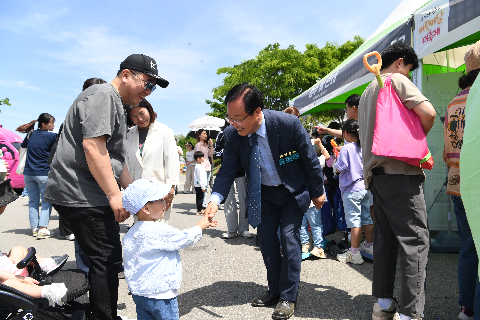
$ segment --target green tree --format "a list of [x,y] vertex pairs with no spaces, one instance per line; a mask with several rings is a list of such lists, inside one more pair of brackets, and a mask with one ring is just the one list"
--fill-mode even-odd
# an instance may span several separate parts
[[187,151],[187,150],[185,146],[186,143],[190,142],[195,146],[197,142],[196,139],[190,136],[185,136],[181,134],[179,135],[175,135],[175,137],[177,140],[177,145],[181,147],[183,151],[183,155],[184,159]]
[[[212,110],[208,115],[219,117],[224,117],[226,113],[226,107],[223,102],[227,93],[234,85],[247,82],[257,86],[264,95],[265,107],[274,110],[284,110],[289,104],[289,100],[305,91],[330,72],[357,49],[365,40],[355,35],[353,41],[349,40],[340,46],[335,42],[327,42],[324,48],[320,48],[315,44],[307,44],[306,49],[303,53],[299,51],[292,45],[282,49],[278,43],[271,44],[259,52],[257,56],[253,59],[243,61],[239,64],[232,67],[225,67],[217,70],[217,74],[225,74],[222,85],[212,89],[214,100],[205,100]],[[335,114],[326,112],[324,116],[336,118]]]
[[[0,105],[6,105],[11,106],[10,101],[9,103],[9,98],[4,98],[6,99],[0,100]],[[0,112],[1,114],[1,109]]]

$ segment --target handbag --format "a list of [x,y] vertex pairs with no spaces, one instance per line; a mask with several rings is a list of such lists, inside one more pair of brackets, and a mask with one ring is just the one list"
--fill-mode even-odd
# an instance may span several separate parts
[[23,175],[28,149],[28,141],[33,131],[32,131],[30,132],[29,132],[26,139],[27,139],[27,148],[21,148],[19,154],[19,159],[16,170],[16,174],[21,175]]
[[426,137],[419,116],[412,110],[410,110],[404,106],[391,84],[391,75],[384,81],[384,87],[380,89],[376,107],[376,117],[373,140],[372,153],[379,156],[383,156],[402,161],[414,166],[429,170],[433,168],[434,162],[427,145]]

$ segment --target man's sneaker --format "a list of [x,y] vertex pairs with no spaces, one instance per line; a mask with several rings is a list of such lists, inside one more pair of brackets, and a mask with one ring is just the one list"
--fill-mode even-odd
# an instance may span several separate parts
[[[402,319],[399,313],[397,311],[392,319],[393,320],[400,320]],[[422,318],[414,318],[411,320],[422,320]]]
[[67,289],[64,284],[65,283],[54,283],[52,284],[43,286],[41,290],[41,297],[48,299],[50,307],[51,306],[55,306],[55,304],[62,305],[66,301],[66,297]]
[[365,245],[365,241],[361,243],[359,249],[360,251],[368,254],[373,255],[373,243],[370,248],[366,248]]
[[389,306],[389,307],[385,309],[380,306],[377,302],[374,305],[372,315],[372,320],[382,320],[393,319],[397,320],[393,317],[399,317],[396,319],[400,319],[399,315],[398,314],[395,309],[395,305],[393,300]]
[[32,232],[33,237],[37,237],[38,232],[39,228],[34,228],[33,227]]
[[47,228],[42,228],[44,229],[39,229],[37,235],[37,239],[43,239],[51,237],[53,232],[52,232]]
[[327,257],[323,249],[323,248],[314,247],[314,249],[310,251],[310,254],[316,257],[323,259],[327,258]]
[[223,233],[222,236],[223,239],[229,239],[234,238],[239,236],[240,235],[236,232],[226,232],[228,233]]
[[70,240],[71,241],[75,240],[75,235],[74,234],[70,234],[66,236],[66,240]]
[[245,231],[240,235],[243,237],[247,239],[251,238],[253,237],[253,233],[249,232],[250,231]]
[[306,253],[310,252],[313,248],[313,244],[307,243],[306,243],[302,245],[302,253]]
[[463,305],[461,308],[461,312],[459,313],[458,320],[474,320],[473,315],[471,316],[467,316],[469,315],[465,314],[465,308]]
[[360,253],[360,252],[353,254],[349,248],[347,251],[346,251],[342,254],[338,254],[337,256],[337,260],[344,263],[361,264],[363,264],[364,261]]

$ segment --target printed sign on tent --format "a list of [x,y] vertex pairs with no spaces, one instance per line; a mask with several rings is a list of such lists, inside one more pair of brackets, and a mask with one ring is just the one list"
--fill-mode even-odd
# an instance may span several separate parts
[[448,28],[449,4],[448,2],[445,3],[433,8],[418,12],[415,16],[415,47],[417,54],[425,50],[425,49],[441,39],[441,35],[445,35],[449,32]]

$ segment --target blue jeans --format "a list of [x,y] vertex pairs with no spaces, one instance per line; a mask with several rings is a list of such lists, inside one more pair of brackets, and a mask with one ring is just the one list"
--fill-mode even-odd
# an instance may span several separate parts
[[475,245],[473,240],[471,231],[466,214],[462,199],[459,196],[451,195],[457,222],[457,228],[461,241],[461,245],[458,266],[459,300],[459,305],[474,310],[475,314],[475,319],[480,319],[480,285],[478,281],[478,264],[479,262]]
[[314,246],[319,248],[323,248],[323,226],[322,222],[321,209],[317,209],[314,207],[310,207],[304,215],[301,227],[300,232],[301,243],[304,244],[308,243],[309,238],[308,233],[308,222],[310,225],[313,238],[313,242]]
[[[51,205],[43,200],[45,189],[46,183],[49,176],[34,176],[24,175],[25,188],[26,188],[28,193],[29,199],[29,216],[30,224],[31,228],[44,227],[48,227],[49,220],[52,209]],[[41,200],[42,202],[41,212],[39,212],[39,206]]]
[[179,314],[177,298],[167,299],[156,299],[135,295],[131,295],[136,305],[137,318],[143,320],[175,320],[179,319]]

